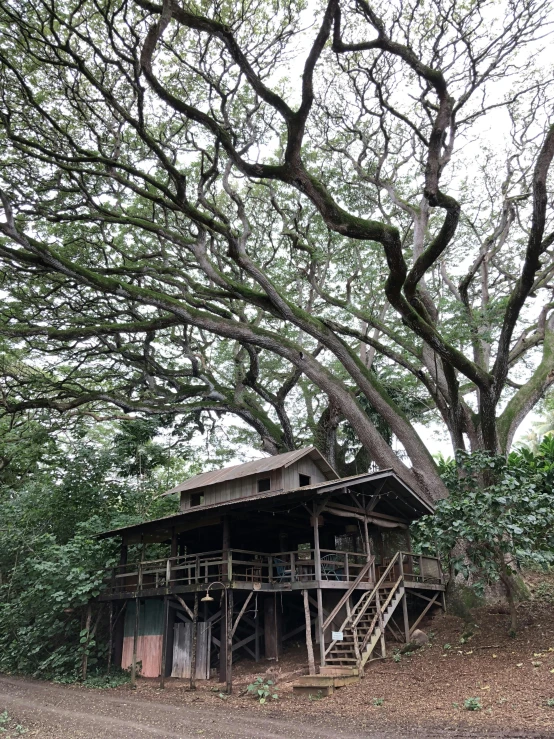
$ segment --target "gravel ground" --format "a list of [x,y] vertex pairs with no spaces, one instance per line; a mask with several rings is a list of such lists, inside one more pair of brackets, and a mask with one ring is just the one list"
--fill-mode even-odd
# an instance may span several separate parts
[[100,691],[56,685],[12,677],[0,677],[0,713],[5,709],[12,720],[5,738],[17,736],[15,729],[17,723],[26,729],[25,736],[43,739],[139,739],[143,737],[160,737],[166,739],[185,739],[202,737],[206,739],[301,739],[356,739],[360,737],[371,739],[406,739],[414,737],[463,737],[475,739],[479,737],[494,737],[506,739],[546,739],[554,737],[554,733],[501,730],[457,726],[428,726],[410,731],[389,726],[381,728],[361,728],[359,719],[338,717],[332,713],[322,712],[319,716],[286,714],[274,705],[267,711],[252,711],[245,707],[177,705],[142,698],[141,693],[128,690]]
[[[397,661],[375,661],[358,684],[342,688],[329,698],[311,701],[292,693],[292,684],[306,664],[305,646],[290,646],[279,663],[241,661],[234,666],[234,694],[223,700],[219,695],[220,687],[214,680],[198,684],[198,689],[191,693],[184,681],[168,680],[162,692],[155,680],[140,679],[135,692],[126,685],[112,690],[96,690],[75,686],[65,686],[11,676],[0,676],[0,715],[7,710],[9,721],[0,724],[0,737],[16,739],[18,724],[26,730],[25,736],[43,739],[136,739],[147,737],[224,739],[283,738],[329,739],[333,738],[406,739],[413,737],[446,737],[522,739],[554,739],[554,604],[530,603],[519,606],[521,627],[515,640],[507,636],[508,615],[493,607],[475,611],[475,626],[469,632],[460,619],[442,614],[426,624],[425,629],[432,637],[429,646]],[[279,700],[261,707],[246,694],[247,684],[267,670],[280,672],[278,686]],[[480,711],[464,710],[464,700],[478,698]]]

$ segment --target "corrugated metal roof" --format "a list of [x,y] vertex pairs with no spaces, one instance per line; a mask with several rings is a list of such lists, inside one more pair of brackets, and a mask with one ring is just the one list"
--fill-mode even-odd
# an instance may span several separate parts
[[180,484],[163,494],[168,495],[211,486],[215,484],[239,478],[266,472],[279,468],[285,468],[306,456],[310,457],[330,480],[337,479],[338,475],[319,451],[314,446],[255,460],[241,465],[237,465],[196,475]]

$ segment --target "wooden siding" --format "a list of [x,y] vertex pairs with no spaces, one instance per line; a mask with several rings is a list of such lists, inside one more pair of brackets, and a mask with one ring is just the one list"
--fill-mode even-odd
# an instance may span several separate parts
[[258,480],[270,477],[271,483],[270,491],[283,490],[296,490],[299,486],[299,474],[310,476],[310,484],[324,483],[328,480],[325,475],[310,458],[306,457],[285,468],[280,468],[212,485],[204,490],[198,489],[181,493],[181,510],[187,510],[191,508],[190,503],[191,494],[204,492],[204,505],[213,504],[245,498],[258,493]]
[[[179,678],[190,678],[192,662],[192,630],[193,626],[191,622],[176,623],[174,627],[173,657],[171,677]],[[195,678],[206,681],[210,676],[210,655],[211,633],[211,623],[199,622],[197,626],[197,649]]]

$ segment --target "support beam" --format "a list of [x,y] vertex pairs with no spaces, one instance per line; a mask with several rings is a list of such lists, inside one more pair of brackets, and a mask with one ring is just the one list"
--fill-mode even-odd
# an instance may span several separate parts
[[113,601],[109,601],[109,641],[108,646],[107,669],[107,674],[109,675],[111,671],[112,658],[113,646],[113,633],[114,629],[113,616],[113,609],[114,605]]
[[441,592],[437,592],[427,605],[423,611],[414,623],[410,629],[410,636],[411,636],[421,621],[430,609],[436,602]]
[[195,617],[193,612],[190,608],[180,596],[174,593],[173,596],[178,601],[185,611],[191,620]]
[[131,676],[130,685],[131,689],[136,689],[136,675],[137,653],[138,640],[140,616],[140,603],[139,598],[135,598],[135,618],[133,636],[133,649],[131,669]]
[[250,591],[237,617],[232,627],[232,636],[234,636],[239,623],[247,608],[250,601],[254,595],[254,591]]
[[227,683],[227,665],[228,661],[227,656],[227,637],[228,627],[227,623],[228,617],[228,609],[227,588],[222,593],[220,631],[220,635],[219,646],[220,650],[219,665],[219,683]]
[[169,618],[169,596],[165,596],[164,599],[163,615],[162,630],[162,648],[161,659],[160,682],[160,689],[164,689],[165,686],[167,651],[168,630]]
[[311,628],[311,619],[309,605],[308,594],[308,590],[303,590],[303,596],[305,617],[306,637],[306,641],[308,658],[309,674],[314,676],[316,673]]
[[82,666],[82,673],[81,677],[83,682],[85,681],[87,676],[88,660],[88,653],[90,637],[92,607],[90,601],[87,606],[85,627],[86,633],[86,640],[83,645]]
[[226,621],[227,633],[226,637],[227,639],[227,651],[226,688],[226,692],[229,696],[232,692],[232,664],[233,656],[232,641],[233,635],[232,631],[233,617],[233,589],[226,589],[227,601],[227,617]]
[[409,644],[410,638],[410,629],[408,613],[407,602],[407,593],[405,592],[402,598],[403,619],[404,629],[405,642]]
[[190,686],[191,691],[196,689],[196,677],[197,655],[197,642],[198,622],[199,600],[199,593],[195,592],[194,607],[192,625],[192,644]]
[[264,631],[265,653],[266,659],[275,659],[277,662],[281,648],[281,612],[277,608],[276,594],[269,594],[264,597],[263,606],[264,604]]

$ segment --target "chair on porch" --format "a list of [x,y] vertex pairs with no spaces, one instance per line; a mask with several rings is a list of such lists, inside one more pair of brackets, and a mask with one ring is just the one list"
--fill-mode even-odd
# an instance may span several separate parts
[[344,567],[340,567],[339,560],[341,559],[341,555],[331,554],[321,556],[321,572],[323,578],[329,580],[334,579],[339,581],[344,579]]
[[275,573],[274,580],[278,582],[289,581],[291,580],[291,567],[290,563],[283,559],[274,556],[273,562],[275,569]]

